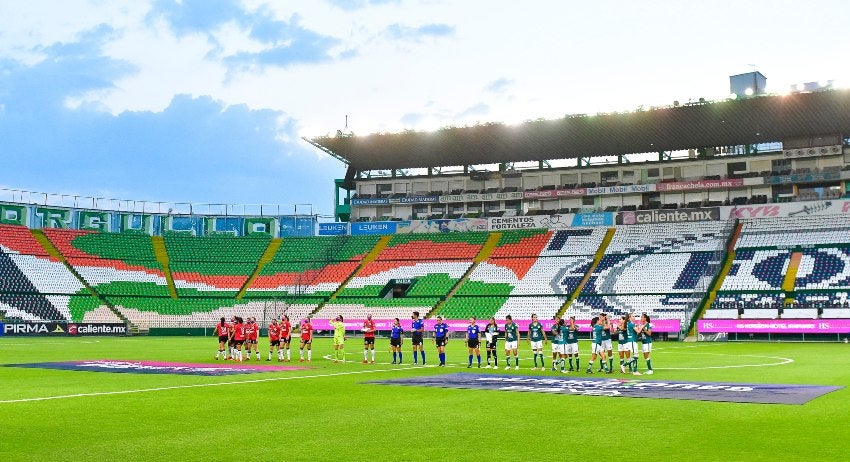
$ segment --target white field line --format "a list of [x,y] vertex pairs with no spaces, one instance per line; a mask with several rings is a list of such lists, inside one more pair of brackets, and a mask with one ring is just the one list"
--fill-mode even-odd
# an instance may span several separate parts
[[212,383],[183,385],[140,389],[85,393],[42,397],[0,400],[0,404],[4,404],[32,402],[74,398],[130,394],[173,390],[208,387],[234,385],[292,380],[351,375],[372,373],[379,372],[391,372],[395,370],[399,370],[412,369],[412,367],[407,367],[396,369],[379,369],[360,371],[353,371],[297,376],[276,377],[260,379]]

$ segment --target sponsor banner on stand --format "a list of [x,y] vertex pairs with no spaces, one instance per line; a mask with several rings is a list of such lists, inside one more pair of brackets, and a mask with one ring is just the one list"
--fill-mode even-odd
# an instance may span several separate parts
[[348,233],[348,222],[333,222],[331,223],[319,223],[318,233],[320,236],[325,235],[344,235]]
[[818,215],[845,214],[850,213],[850,200],[840,199],[834,200],[826,200],[756,205],[758,204],[735,206],[725,206],[720,208],[720,213],[723,218],[737,218],[741,219],[758,218],[791,217],[797,216]]
[[63,336],[67,335],[74,336],[115,335],[127,335],[128,331],[126,325],[121,323],[88,323],[82,322],[78,323],[36,322],[24,322],[22,323],[7,323],[2,326],[2,335],[13,336],[54,336],[58,335]]
[[656,191],[655,184],[641,184],[637,185],[624,185],[610,186],[590,188],[586,188],[586,195],[601,195],[624,194],[637,193],[652,192]]
[[544,393],[550,394],[637,398],[651,398],[771,404],[804,404],[816,398],[845,387],[834,386],[775,384],[755,384],[719,382],[662,381],[619,378],[551,377],[486,374],[454,373],[431,376],[421,376],[364,382],[369,384],[414,386]]
[[382,205],[389,204],[389,198],[355,198],[351,199],[351,206],[359,206]]
[[397,222],[356,222],[351,224],[351,235],[360,235],[375,234],[379,235],[390,234],[395,234],[397,227]]
[[488,229],[491,231],[496,231],[518,229],[543,228],[545,227],[542,223],[544,218],[548,218],[548,216],[539,216],[535,215],[533,216],[501,217],[493,217],[488,219]]
[[21,323],[6,323],[3,327],[3,333],[7,336],[58,336],[56,335],[66,336],[67,334],[64,323],[48,322],[23,322]]
[[221,364],[189,363],[142,361],[108,360],[93,360],[89,361],[73,361],[15,364],[5,364],[4,367],[47,369],[67,370],[97,372],[148,374],[165,374],[188,375],[215,376],[302,370],[308,368],[291,366],[272,366],[243,364],[239,363]]
[[730,188],[741,187],[745,184],[743,179],[726,179],[724,180],[705,180],[674,182],[663,182],[655,184],[655,191],[663,192],[668,191],[676,191],[699,190],[723,188]]
[[[678,333],[680,329],[680,322],[676,319],[660,319],[652,321],[654,333]],[[451,332],[465,332],[470,322],[465,319],[451,320],[444,320]],[[392,329],[393,319],[380,319],[372,318],[377,330],[385,331]],[[364,319],[349,319],[344,322],[347,331],[361,331]],[[314,328],[318,330],[331,330],[330,320],[313,318],[311,322]],[[575,320],[581,332],[591,332],[590,320]],[[437,322],[435,318],[425,319],[425,330],[432,333]],[[531,320],[514,320],[521,331],[527,331]],[[401,325],[406,332],[410,332],[412,319],[400,319]],[[553,320],[540,320],[541,323],[547,331],[552,327]],[[486,326],[487,322],[483,320],[477,323],[482,330]],[[501,328],[504,324],[505,320],[496,320]]]
[[471,193],[448,195],[439,196],[438,201],[441,203],[468,202],[487,202],[507,200],[520,200],[527,196],[522,192],[514,191],[516,192],[479,193]]
[[479,231],[487,231],[488,224],[487,219],[481,218],[462,218],[460,219],[451,219],[419,220],[403,221],[397,222],[396,233],[441,233],[456,232]]
[[67,334],[71,336],[83,336],[106,335],[127,335],[128,332],[125,324],[115,323],[69,323],[66,327]]
[[488,227],[490,231],[497,231],[515,229],[537,228],[558,229],[565,229],[574,226],[574,214],[558,214],[554,215],[537,215],[518,217],[500,217],[488,219]]
[[719,220],[721,216],[721,212],[719,207],[710,207],[708,208],[694,208],[672,209],[668,210],[662,209],[633,211],[619,212],[617,218],[617,224],[626,224],[624,225],[659,223],[709,221]]
[[596,213],[583,213],[575,214],[572,222],[573,226],[610,226],[614,225],[615,219],[615,213],[611,212],[600,212]]
[[414,204],[433,203],[437,203],[439,200],[439,196],[418,195],[416,196],[409,196],[394,198],[389,198],[389,204]]
[[714,319],[708,320],[702,319],[697,322],[697,328],[700,333],[761,333],[784,334],[819,334],[850,333],[850,319],[827,319],[805,320],[752,320],[740,319],[718,320]]
[[768,177],[764,180],[766,184],[783,184],[798,183],[813,182],[837,180],[841,179],[841,172],[814,172],[816,173],[794,174]]

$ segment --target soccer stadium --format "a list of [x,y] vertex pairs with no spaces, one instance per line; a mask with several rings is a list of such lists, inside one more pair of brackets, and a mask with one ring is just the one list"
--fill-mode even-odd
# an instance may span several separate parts
[[[523,460],[619,458],[708,460],[844,460],[847,452],[841,434],[850,411],[850,91],[831,80],[797,84],[783,92],[766,92],[767,77],[756,70],[728,77],[728,96],[677,101],[627,111],[569,114],[514,123],[493,122],[357,134],[347,128],[294,140],[317,155],[328,156],[346,173],[308,193],[333,192],[333,214],[322,214],[312,204],[255,206],[109,199],[0,186],[0,456],[3,460]],[[6,110],[0,90],[0,123]]]
[[[657,455],[682,453],[693,459],[836,459],[841,451],[835,438],[820,439],[817,429],[835,428],[846,414],[846,343],[850,330],[850,199],[846,199],[850,176],[850,91],[824,88],[782,96],[755,94],[623,114],[576,115],[557,120],[358,137],[342,133],[307,140],[347,164],[348,174],[337,181],[336,222],[320,221],[314,214],[230,216],[143,212],[11,202],[0,203],[0,297],[4,374],[0,408],[8,424],[3,451],[32,451],[39,459],[49,454],[35,440],[57,441],[70,458],[87,458],[85,447],[95,447],[109,458],[157,459],[159,441],[168,441],[191,459],[215,457],[216,441],[229,439],[213,409],[246,406],[257,422],[246,428],[236,419],[235,441],[269,441],[258,457],[271,459],[276,442],[310,450],[311,458],[324,459],[341,450],[355,460],[365,448],[395,449],[399,459],[420,459],[424,446],[395,446],[393,441],[444,440],[429,447],[462,452],[462,441],[485,436],[499,449],[504,444],[486,423],[489,406],[515,418],[517,438],[549,438],[534,423],[560,426],[554,439],[585,455],[583,444],[618,451],[622,441],[583,423],[605,408],[614,424],[621,413],[642,424],[625,441],[643,440]],[[603,313],[616,321],[629,314],[651,318],[656,369],[636,350],[637,363],[607,371],[590,362],[592,319]],[[533,314],[550,333],[556,318],[575,318],[580,347],[576,365],[554,362],[547,347],[540,356],[521,341],[512,363],[503,350],[507,316],[516,320],[520,339],[527,339]],[[215,325],[234,318],[255,319],[260,329],[258,352],[226,365],[216,354]],[[481,357],[466,348],[471,317],[482,330],[491,318],[496,319],[494,366],[506,371],[481,372]],[[295,331],[291,366],[269,347],[266,326],[287,315]],[[425,343],[421,358],[409,348],[413,311],[422,314]],[[315,356],[298,348],[298,333],[309,318],[315,331]],[[435,326],[448,329],[445,368],[436,369]],[[122,443],[109,448],[87,440],[89,430],[104,426]],[[377,353],[359,355],[367,315],[372,323]],[[342,354],[331,347],[330,330],[342,326],[348,339]],[[755,435],[773,435],[757,454],[743,447]],[[398,358],[387,347],[398,329],[401,339]],[[386,421],[410,417],[422,422],[411,427]],[[448,459],[479,458],[452,452]]]

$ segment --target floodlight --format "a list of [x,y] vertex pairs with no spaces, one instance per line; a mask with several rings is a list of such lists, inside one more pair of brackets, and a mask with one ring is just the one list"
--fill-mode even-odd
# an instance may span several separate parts
[[754,92],[752,88],[747,88],[745,91],[745,95],[750,96],[752,96]]

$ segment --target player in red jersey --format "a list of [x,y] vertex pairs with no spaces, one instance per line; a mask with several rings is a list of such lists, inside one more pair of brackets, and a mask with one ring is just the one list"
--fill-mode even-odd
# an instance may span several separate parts
[[277,348],[278,357],[280,357],[280,337],[281,329],[277,319],[275,318],[268,326],[267,330],[270,344],[268,357],[266,361],[271,361],[273,353],[275,348]]
[[304,351],[305,345],[307,348],[307,361],[310,362],[312,357],[312,351],[311,347],[313,336],[313,328],[309,317],[301,322],[300,328],[301,332],[300,347],[300,361],[303,362],[304,360]]
[[215,357],[215,360],[218,360],[220,356],[226,357],[225,348],[229,340],[230,330],[230,325],[225,322],[225,318],[221,316],[220,323],[215,326],[215,332],[218,336],[219,346],[218,351]]
[[371,314],[367,314],[367,318],[363,324],[362,330],[364,333],[364,360],[362,361],[365,365],[368,361],[368,353],[371,349],[371,363],[375,363],[375,333],[376,331],[374,322]]
[[292,328],[291,323],[287,315],[283,315],[280,325],[281,329],[280,337],[281,341],[281,348],[279,351],[278,360],[281,361],[289,362],[291,359],[290,351],[291,335]]
[[251,354],[252,348],[258,362],[260,359],[258,348],[258,339],[260,327],[256,322],[256,318],[249,317],[245,325],[246,337],[246,359],[251,360]]
[[236,322],[233,326],[233,335],[234,349],[233,356],[234,360],[241,362],[243,360],[242,347],[246,339],[246,332],[245,325],[241,317],[235,317]]

